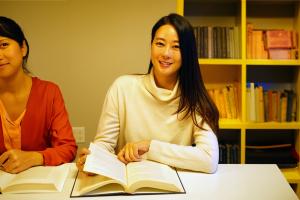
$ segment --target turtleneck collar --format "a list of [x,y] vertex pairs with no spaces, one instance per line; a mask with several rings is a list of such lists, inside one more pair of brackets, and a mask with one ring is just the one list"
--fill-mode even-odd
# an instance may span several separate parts
[[179,89],[179,79],[177,79],[177,81],[173,89],[174,90],[170,90],[162,88],[157,87],[157,86],[154,79],[153,69],[151,69],[151,72],[145,76],[145,80],[144,81],[146,88],[149,92],[153,96],[159,100],[162,101],[170,101],[176,99],[179,95],[180,94]]

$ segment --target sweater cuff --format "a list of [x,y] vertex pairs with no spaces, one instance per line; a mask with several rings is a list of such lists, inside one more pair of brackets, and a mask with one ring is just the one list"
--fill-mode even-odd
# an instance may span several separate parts
[[157,153],[162,151],[162,142],[161,142],[157,140],[151,140],[150,146],[146,156],[148,158],[146,159],[152,160],[156,160],[155,157],[156,159],[158,155],[159,154]]
[[47,163],[46,158],[47,160],[47,153],[44,151],[37,151],[42,154],[43,158],[43,166],[44,166],[48,165],[45,163]]
[[52,151],[54,150],[50,149],[47,149],[39,152],[42,153],[44,161],[43,165],[46,166],[56,166],[62,164],[63,164],[63,163],[60,158],[56,157],[58,156],[53,156],[57,153]]

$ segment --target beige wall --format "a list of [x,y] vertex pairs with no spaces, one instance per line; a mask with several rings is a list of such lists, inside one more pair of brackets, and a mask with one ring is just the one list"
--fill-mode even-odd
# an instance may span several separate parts
[[84,126],[86,130],[86,143],[79,146],[87,145],[93,138],[95,134],[105,95],[108,88],[116,77],[123,74],[134,73],[145,73],[148,67],[150,50],[150,34],[152,26],[160,17],[176,10],[176,0],[51,0],[0,0],[0,15],[13,18],[22,26],[30,44],[29,68],[35,76],[56,82],[61,88],[69,114],[72,126]]

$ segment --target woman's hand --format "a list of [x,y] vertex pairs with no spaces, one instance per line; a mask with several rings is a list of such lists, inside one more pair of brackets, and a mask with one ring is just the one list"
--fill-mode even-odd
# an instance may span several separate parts
[[24,151],[17,149],[12,149],[3,153],[0,157],[0,169],[6,171],[6,172],[15,174],[25,170],[31,167],[39,165],[43,165],[44,161],[43,156],[41,153],[32,151]]
[[76,162],[76,165],[78,169],[80,172],[84,172],[86,174],[90,176],[96,175],[97,174],[86,172],[83,171],[83,170],[87,155],[91,153],[90,152],[87,148],[82,148],[80,151],[79,156]]
[[82,148],[80,151],[79,156],[76,162],[76,165],[79,171],[83,171],[83,169],[86,159],[87,155],[91,153],[90,152],[87,148]]
[[144,141],[135,142],[131,143],[127,143],[121,150],[118,154],[118,159],[124,163],[127,164],[130,162],[139,161],[141,160],[141,156],[145,153],[149,151],[150,143],[150,141],[146,140]]

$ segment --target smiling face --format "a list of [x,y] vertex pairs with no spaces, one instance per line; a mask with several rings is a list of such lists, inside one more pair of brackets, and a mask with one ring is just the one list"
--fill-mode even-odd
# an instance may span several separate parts
[[162,26],[156,31],[155,36],[152,42],[151,49],[151,59],[153,66],[153,71],[155,80],[157,85],[162,88],[171,89],[176,83],[178,75],[178,72],[182,64],[178,35],[175,29],[172,25],[167,24]]
[[27,50],[25,43],[21,48],[20,46],[16,41],[9,38],[0,36],[0,78],[8,78],[21,71],[22,71],[22,68],[23,58],[26,54]]

